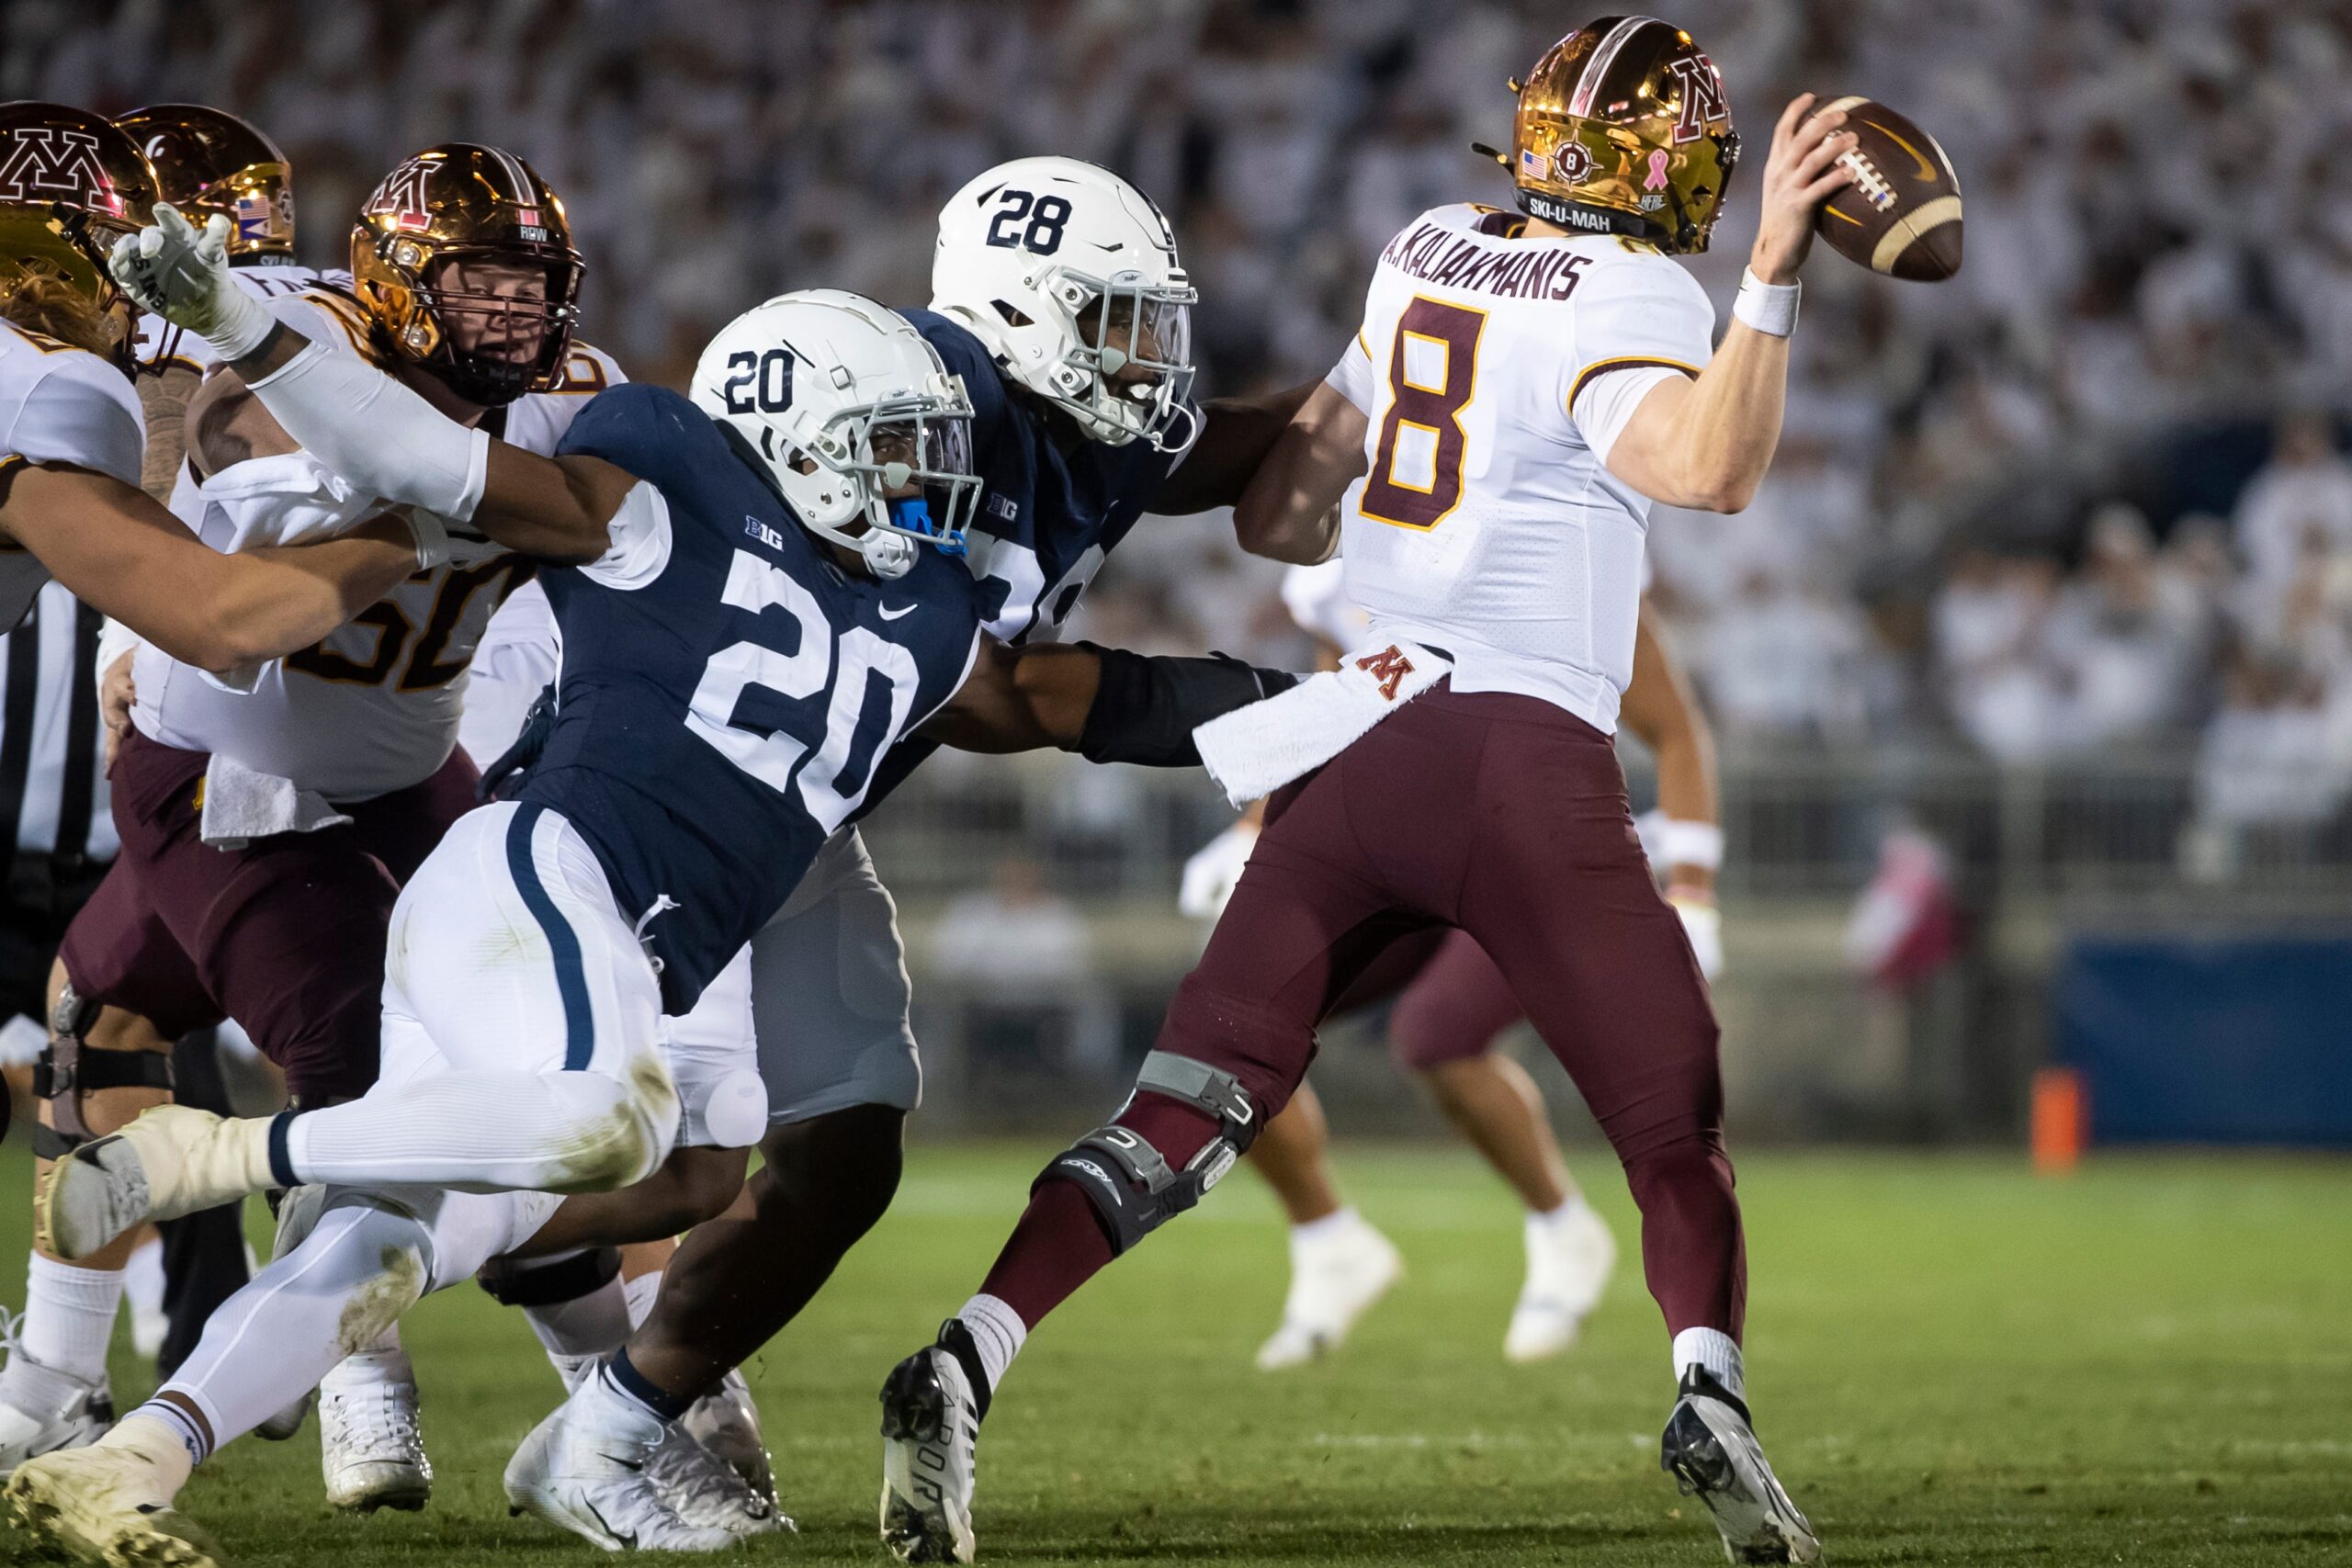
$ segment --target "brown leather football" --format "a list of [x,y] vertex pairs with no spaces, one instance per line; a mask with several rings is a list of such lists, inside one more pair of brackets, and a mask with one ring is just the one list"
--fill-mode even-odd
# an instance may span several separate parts
[[1816,219],[1816,230],[1834,250],[1872,271],[1907,280],[1940,282],[1959,271],[1962,254],[1962,210],[1959,182],[1945,153],[1934,139],[1904,116],[1871,99],[1846,96],[1823,106],[1847,114],[1846,129],[1860,140],[1840,161],[1852,171],[1853,182],[1828,199]]

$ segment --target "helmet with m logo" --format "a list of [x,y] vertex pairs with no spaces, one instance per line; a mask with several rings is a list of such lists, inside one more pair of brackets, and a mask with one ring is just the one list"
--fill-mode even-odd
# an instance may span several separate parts
[[1510,168],[1523,212],[1575,231],[1613,233],[1649,242],[1672,254],[1704,252],[1740,148],[1720,73],[1689,33],[1648,17],[1605,17],[1557,41],[1513,89],[1519,100]]
[[199,230],[212,214],[224,216],[232,224],[227,250],[232,261],[255,256],[291,258],[294,242],[294,213],[290,169],[285,155],[267,135],[237,116],[208,106],[170,104],[147,107],[116,118],[115,124],[137,142],[154,170],[162,199],[172,203]]
[[157,195],[153,170],[132,140],[100,115],[58,104],[23,101],[0,105],[0,315],[23,327],[104,355],[132,370],[136,308],[117,289],[105,258],[116,240],[151,222]]

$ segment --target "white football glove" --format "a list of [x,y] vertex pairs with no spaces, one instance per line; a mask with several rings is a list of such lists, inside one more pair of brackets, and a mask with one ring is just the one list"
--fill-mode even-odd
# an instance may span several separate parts
[[1182,871],[1178,906],[1182,914],[1195,919],[1213,919],[1220,916],[1237,886],[1261,830],[1256,824],[1242,819],[1228,827],[1187,860]]
[[139,307],[205,339],[223,361],[237,360],[259,347],[276,321],[260,300],[237,287],[228,262],[229,219],[215,213],[199,234],[170,203],[158,203],[153,209],[155,223],[119,241],[109,256],[109,272]]
[[1719,977],[1724,964],[1719,911],[1712,900],[1693,896],[1669,893],[1667,897],[1682,921],[1702,976],[1711,982]]

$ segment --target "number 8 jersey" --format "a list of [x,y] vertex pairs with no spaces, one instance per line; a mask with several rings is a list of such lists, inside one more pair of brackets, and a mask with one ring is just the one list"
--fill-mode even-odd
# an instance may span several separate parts
[[1695,376],[1710,356],[1713,310],[1703,291],[1678,264],[1648,247],[1612,237],[1521,238],[1523,220],[1483,207],[1436,208],[1408,226],[1384,249],[1368,292],[1363,327],[1328,380],[1367,415],[1367,470],[1341,504],[1347,596],[1372,616],[1374,637],[1404,637],[1452,653],[1456,692],[1511,691],[1548,700],[1610,734],[1632,666],[1649,501],[1607,471],[1608,452],[1642,398],[1663,378]]

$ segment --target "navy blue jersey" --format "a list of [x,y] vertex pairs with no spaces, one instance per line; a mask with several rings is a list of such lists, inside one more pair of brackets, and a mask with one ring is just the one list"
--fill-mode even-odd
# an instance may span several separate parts
[[981,592],[961,562],[923,548],[910,573],[888,583],[843,570],[715,422],[674,391],[639,384],[599,393],[575,419],[559,451],[600,457],[652,485],[668,510],[668,556],[650,555],[632,587],[579,567],[548,570],[543,579],[563,640],[556,714],[545,748],[518,796],[562,812],[599,856],[625,915],[642,921],[650,953],[661,962],[664,1010],[681,1013],[793,891],[823,840],[877,788],[876,761],[952,695],[968,672],[980,633]]

